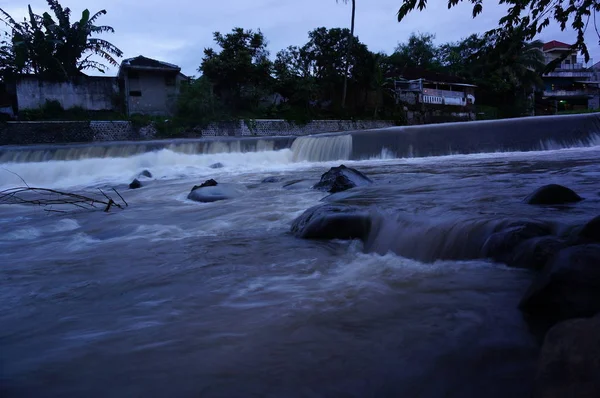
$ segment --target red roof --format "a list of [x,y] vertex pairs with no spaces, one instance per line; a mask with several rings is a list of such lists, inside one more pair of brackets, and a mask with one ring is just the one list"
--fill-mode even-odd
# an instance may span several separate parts
[[564,48],[569,49],[572,45],[568,44],[558,41],[554,40],[543,44],[543,51],[548,51],[559,48]]

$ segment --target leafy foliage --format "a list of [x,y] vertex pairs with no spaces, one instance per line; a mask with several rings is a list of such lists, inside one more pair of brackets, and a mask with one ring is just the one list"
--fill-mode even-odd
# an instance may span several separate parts
[[[71,9],[63,8],[57,0],[47,0],[48,5],[54,16],[45,11],[42,15],[35,14],[29,5],[28,10],[28,18],[23,22],[18,22],[0,7],[0,13],[4,22],[11,28],[10,52],[12,56],[11,60],[14,71],[20,73],[34,73],[47,78],[64,80],[81,74],[84,70],[93,69],[104,73],[106,67],[102,62],[94,61],[93,56],[100,57],[103,61],[113,66],[118,66],[116,58],[121,57],[123,53],[117,47],[107,41],[92,36],[104,33],[114,33],[113,28],[109,26],[95,25],[96,21],[107,12],[102,10],[92,15],[87,9],[82,12],[81,18],[77,21],[71,23]],[[0,56],[5,57],[3,52]]]
[[261,31],[256,32],[235,27],[232,32],[224,35],[218,32],[214,32],[214,40],[221,49],[218,53],[211,48],[205,49],[202,63],[199,70],[213,85],[214,92],[222,99],[225,105],[235,112],[256,110],[260,105],[261,98],[270,90],[272,65],[268,57],[267,43]]
[[[590,58],[589,52],[586,45],[584,36],[590,20],[593,19],[593,23],[600,38],[596,24],[596,13],[600,11],[600,2],[596,0],[504,0],[499,0],[499,4],[505,4],[509,7],[507,14],[500,19],[498,28],[487,32],[486,36],[492,37],[499,41],[511,42],[513,37],[519,36],[525,41],[531,41],[554,20],[560,27],[564,31],[570,23],[571,28],[576,32],[577,36],[576,42],[572,45],[573,50],[580,51],[588,62]],[[403,0],[398,12],[398,21],[402,21],[409,13],[416,9],[421,12],[427,5],[427,0]],[[473,5],[472,13],[473,19],[483,12],[483,0],[467,0]],[[448,0],[447,5],[449,9],[463,2],[465,0]]]
[[393,55],[393,61],[396,65],[406,67],[417,67],[432,70],[440,70],[441,68],[439,49],[434,43],[435,35],[426,33],[417,34],[413,33],[409,37],[408,42],[404,43],[399,43]]

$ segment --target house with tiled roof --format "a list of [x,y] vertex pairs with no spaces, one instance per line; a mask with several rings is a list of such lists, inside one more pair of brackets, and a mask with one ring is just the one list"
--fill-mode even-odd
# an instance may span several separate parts
[[145,57],[140,55],[134,58],[125,59],[120,66],[118,76],[120,92],[125,105],[125,111],[127,115],[137,114],[154,115],[172,115],[175,111],[176,103],[181,84],[187,77],[181,73],[181,68],[176,65]]
[[592,61],[587,62],[573,49],[571,45],[560,41],[553,40],[543,44],[543,51],[546,64],[556,63],[555,68],[542,76],[544,82],[543,99],[554,114],[559,111],[583,109],[600,109],[600,98],[597,80],[594,73]]

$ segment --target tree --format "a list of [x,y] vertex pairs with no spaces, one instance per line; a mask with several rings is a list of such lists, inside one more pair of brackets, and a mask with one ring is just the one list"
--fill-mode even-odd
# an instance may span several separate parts
[[224,116],[222,105],[219,100],[213,93],[212,86],[206,77],[204,76],[197,79],[191,79],[181,85],[181,92],[177,101],[177,117],[182,121],[190,125],[199,126],[203,127],[214,121],[218,120]]
[[363,43],[355,36],[352,40],[354,44],[348,56],[347,45],[350,38],[350,30],[337,28],[329,29],[321,27],[309,32],[309,41],[301,47],[293,46],[279,52],[274,65],[274,73],[280,93],[298,106],[307,107],[309,102],[314,105],[310,112],[332,112],[338,117],[341,103],[339,93],[343,87],[345,79],[347,86],[347,107],[352,102],[353,110],[352,114],[357,114],[357,106],[364,106],[361,96],[371,89],[374,70],[373,55]]
[[441,66],[439,59],[439,49],[434,43],[435,35],[428,33],[418,33],[420,34],[411,33],[407,43],[399,43],[392,57],[393,63],[401,70],[406,67],[416,67],[431,70],[439,70]]
[[[585,41],[584,34],[593,15],[593,23],[600,39],[600,33],[596,24],[596,12],[600,12],[600,1],[594,0],[583,0],[576,2],[572,0],[499,0],[499,4],[505,4],[509,5],[507,14],[499,19],[499,27],[487,33],[495,35],[498,39],[510,41],[513,36],[520,36],[526,41],[532,41],[537,34],[550,25],[551,19],[558,23],[563,32],[570,21],[572,29],[577,33],[576,41],[572,46],[573,50],[581,51],[587,62],[590,57]],[[416,8],[421,11],[426,8],[427,0],[402,0],[402,4],[397,14],[399,22]],[[473,19],[483,11],[483,0],[467,0],[473,5],[472,13]],[[448,0],[448,8],[452,8],[464,0]]]
[[97,56],[113,66],[118,66],[115,58],[122,57],[122,51],[108,41],[94,37],[95,34],[106,33],[114,33],[114,29],[109,26],[99,26],[94,24],[99,17],[106,14],[106,10],[102,10],[92,15],[87,9],[83,11],[81,17],[78,21],[71,23],[70,19],[71,13],[70,8],[63,8],[57,0],[46,0],[55,17],[46,12],[41,16],[36,14],[28,7],[28,18],[23,22],[17,22],[6,12],[0,8],[4,21],[12,30],[11,44],[14,55],[14,68],[19,72],[32,72],[49,78],[66,79],[79,75],[85,70],[94,69],[104,73],[106,66],[101,62],[96,61],[91,58]]
[[[351,23],[350,35],[350,39],[347,44],[346,57],[346,64],[344,78],[344,82],[342,100],[342,108],[345,108],[346,103],[347,89],[348,76],[349,68],[349,60],[353,42],[355,26],[355,20],[356,2],[355,0],[351,0],[352,4]],[[346,5],[350,0],[343,0]]]
[[218,32],[214,32],[214,40],[220,48],[219,53],[211,48],[204,49],[204,56],[199,71],[212,83],[216,95],[222,99],[225,105],[229,106],[234,112],[243,111],[250,111],[257,108],[264,97],[269,91],[271,83],[272,62],[268,59],[269,54],[265,37],[260,31],[256,32],[239,28],[234,28],[231,33],[224,35]]
[[0,81],[4,81],[4,80],[15,72],[15,56],[10,42],[10,38],[6,38],[8,35],[7,31],[2,33],[6,36],[2,39],[0,39]]

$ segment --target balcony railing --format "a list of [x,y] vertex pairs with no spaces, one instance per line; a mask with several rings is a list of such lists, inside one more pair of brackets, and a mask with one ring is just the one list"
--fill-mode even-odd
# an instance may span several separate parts
[[543,75],[546,77],[563,77],[584,78],[592,78],[593,76],[593,72],[591,71],[564,71],[556,70]]
[[591,95],[593,94],[590,90],[586,89],[580,89],[576,90],[544,90],[543,95],[547,97],[563,97],[582,96]]

